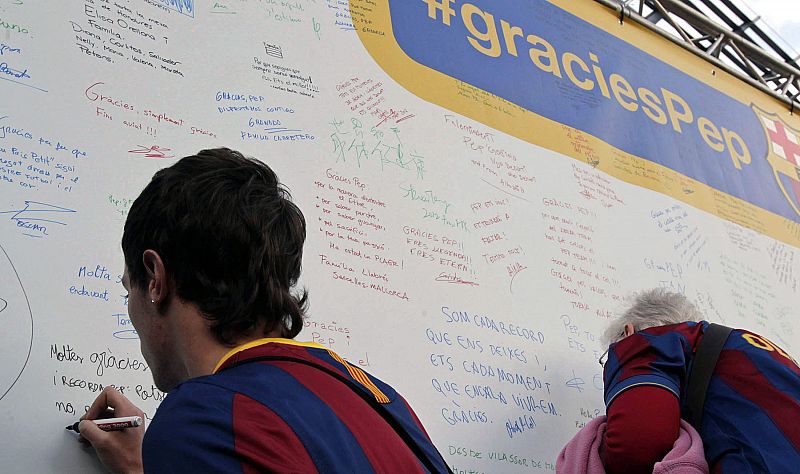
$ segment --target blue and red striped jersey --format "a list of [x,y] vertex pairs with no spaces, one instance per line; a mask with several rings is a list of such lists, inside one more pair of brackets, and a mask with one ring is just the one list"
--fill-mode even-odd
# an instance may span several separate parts
[[428,472],[407,445],[373,407],[341,381],[316,368],[290,361],[258,360],[264,357],[279,357],[301,359],[328,368],[356,383],[360,390],[386,408],[393,418],[408,432],[439,472],[447,472],[445,463],[407,402],[392,388],[320,345],[283,339],[262,339],[240,347],[225,356],[212,375],[187,380],[171,391],[162,403],[146,433],[143,448],[145,472],[342,473],[398,472],[419,473]]
[[[800,472],[800,368],[784,350],[762,336],[739,329],[733,331],[724,346],[708,387],[700,433],[704,443],[706,457],[713,472],[730,473],[781,473]],[[609,355],[604,372],[606,406],[610,406],[618,395],[624,391],[639,386],[658,386],[674,394],[681,403],[681,410],[685,409],[685,389],[697,346],[709,324],[703,321],[648,328],[638,332],[610,346]]]

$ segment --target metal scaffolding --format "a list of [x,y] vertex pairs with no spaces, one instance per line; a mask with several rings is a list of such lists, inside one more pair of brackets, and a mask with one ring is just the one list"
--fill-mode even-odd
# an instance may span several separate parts
[[615,11],[621,22],[633,21],[651,30],[699,56],[718,67],[785,103],[792,113],[800,111],[800,70],[797,57],[793,58],[757,24],[759,17],[751,18],[730,0],[594,0]]

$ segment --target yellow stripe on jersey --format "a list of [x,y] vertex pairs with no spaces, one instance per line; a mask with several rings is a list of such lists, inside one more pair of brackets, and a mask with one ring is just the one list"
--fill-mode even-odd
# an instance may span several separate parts
[[386,404],[391,403],[389,399],[369,378],[364,371],[359,368],[352,365],[331,350],[326,351],[337,361],[345,367],[352,378],[360,383],[372,393],[378,403]]
[[276,343],[304,347],[322,349],[326,349],[325,347],[319,344],[311,342],[301,342],[289,339],[281,338],[261,338],[238,346],[232,349],[219,360],[212,373],[216,373],[219,369],[229,358],[242,351],[267,343]]

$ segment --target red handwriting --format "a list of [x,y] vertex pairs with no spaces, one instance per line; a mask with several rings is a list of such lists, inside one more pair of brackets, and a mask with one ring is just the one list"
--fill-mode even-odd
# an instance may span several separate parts
[[390,108],[388,112],[386,111],[380,111],[380,120],[376,126],[377,127],[381,125],[391,119],[393,119],[396,124],[411,118],[413,118],[417,115],[408,113],[407,110],[402,111],[404,115],[401,118],[401,112],[395,111],[394,109]]
[[471,281],[464,280],[456,274],[449,274],[442,271],[434,280],[438,282],[443,282],[455,284],[460,284],[472,286],[480,286],[479,283]]
[[612,184],[611,180],[599,172],[582,168],[573,163],[572,165],[573,173],[573,177],[581,189],[580,194],[588,200],[599,199],[602,205],[607,208],[626,204],[617,194]]
[[507,266],[507,271],[510,278],[509,289],[513,294],[513,288],[512,290],[514,280],[517,275],[528,268],[519,263],[515,263]]
[[214,138],[218,137],[212,130],[189,123],[172,112],[145,107],[140,104],[135,104],[116,92],[108,92],[115,89],[112,85],[101,82],[95,82],[86,88],[84,92],[85,99],[91,103],[94,108],[94,116],[103,120],[119,123],[123,126],[135,129],[154,137],[157,136],[158,127],[175,127],[182,128],[192,135],[202,135]]
[[[593,212],[569,202],[546,198],[542,201],[548,209],[540,214],[543,219],[545,240],[552,244],[551,249],[549,275],[558,288],[568,299],[574,310],[587,311],[594,311],[597,316],[606,319],[611,312],[605,305],[619,301],[620,297],[617,291],[620,287],[620,283],[615,277],[617,269],[614,265],[599,260],[594,248],[595,229],[593,219],[597,217]],[[509,274],[514,270],[509,267]]]
[[396,109],[392,107],[385,109],[387,101],[383,82],[373,80],[368,78],[364,79],[354,76],[336,85],[336,90],[339,97],[352,112],[356,112],[362,116],[370,116],[379,120],[375,128],[391,120],[396,124],[417,117],[406,108],[400,108]]
[[140,148],[137,149],[129,150],[128,153],[144,155],[147,158],[172,158],[175,156],[170,154],[168,156],[167,152],[173,151],[168,148],[163,148],[157,145],[155,145],[148,147],[140,145],[136,145]]

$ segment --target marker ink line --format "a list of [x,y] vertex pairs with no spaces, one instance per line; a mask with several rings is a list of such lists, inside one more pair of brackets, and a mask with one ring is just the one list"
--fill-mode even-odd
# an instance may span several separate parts
[[[88,420],[95,423],[102,431],[113,431],[122,430],[129,428],[141,426],[143,422],[142,418],[138,416],[130,416],[128,417],[110,418],[106,419]],[[65,429],[74,431],[80,433],[79,428],[80,420],[71,425],[66,427]]]

